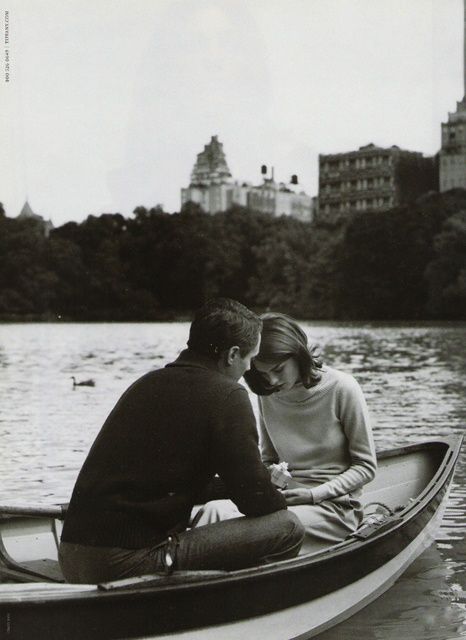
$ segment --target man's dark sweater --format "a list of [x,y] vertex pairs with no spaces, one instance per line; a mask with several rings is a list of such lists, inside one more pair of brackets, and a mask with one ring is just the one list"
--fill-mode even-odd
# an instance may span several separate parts
[[255,420],[247,392],[240,384],[217,371],[214,362],[186,349],[175,362],[141,377],[124,393],[108,417],[90,451],[77,479],[64,524],[62,540],[86,545],[136,549],[154,545],[164,540],[170,533],[184,531],[188,525],[191,509],[216,473],[224,482],[228,495],[246,516],[261,516],[287,507],[284,498],[273,486],[259,456]]

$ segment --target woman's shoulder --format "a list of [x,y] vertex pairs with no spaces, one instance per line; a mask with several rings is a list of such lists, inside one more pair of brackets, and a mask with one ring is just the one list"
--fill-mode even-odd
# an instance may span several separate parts
[[322,378],[323,380],[327,379],[328,383],[330,383],[336,388],[343,390],[353,390],[359,388],[359,384],[356,379],[353,375],[343,371],[329,367],[324,365],[322,369],[323,374]]

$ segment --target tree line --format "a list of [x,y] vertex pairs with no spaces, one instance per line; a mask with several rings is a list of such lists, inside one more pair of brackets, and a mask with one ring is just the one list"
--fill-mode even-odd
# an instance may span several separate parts
[[466,191],[459,189],[444,193],[430,193],[411,203],[388,211],[359,213],[334,221],[317,218],[312,224],[284,216],[276,218],[239,207],[214,215],[205,214],[191,202],[178,213],[168,214],[159,206],[149,209],[139,206],[129,218],[118,213],[90,216],[82,223],[70,222],[55,229],[46,238],[37,220],[8,218],[0,205],[0,320],[152,321],[184,318],[209,298],[222,295],[234,298],[256,310],[276,309],[302,319],[373,320],[466,319]]

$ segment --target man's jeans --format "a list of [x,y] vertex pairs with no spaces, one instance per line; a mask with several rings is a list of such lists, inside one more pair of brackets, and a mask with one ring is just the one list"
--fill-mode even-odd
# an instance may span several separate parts
[[265,516],[257,517],[241,517],[187,530],[151,548],[137,549],[128,549],[86,546],[78,544],[62,542],[60,546],[59,558],[63,573],[68,582],[93,584],[146,574],[176,570],[233,570],[293,557],[298,554],[304,535],[304,528],[296,516],[288,510],[281,510]]

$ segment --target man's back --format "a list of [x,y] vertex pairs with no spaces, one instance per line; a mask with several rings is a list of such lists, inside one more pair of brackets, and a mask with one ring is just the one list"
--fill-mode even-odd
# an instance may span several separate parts
[[134,548],[156,544],[172,532],[184,530],[197,497],[216,473],[222,477],[232,498],[246,515],[263,515],[284,507],[284,500],[271,485],[268,474],[261,464],[258,452],[254,418],[246,390],[235,381],[215,370],[208,359],[185,350],[178,360],[164,368],[147,374],[135,382],[123,395],[107,419],[89,454],[78,478],[65,522],[62,541],[82,544]]

